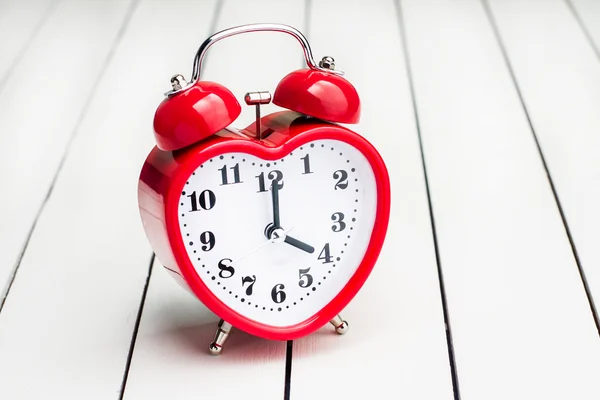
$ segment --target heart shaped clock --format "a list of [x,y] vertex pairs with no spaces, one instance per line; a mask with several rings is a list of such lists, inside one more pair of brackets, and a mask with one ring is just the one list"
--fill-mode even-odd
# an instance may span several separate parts
[[[384,241],[390,213],[390,188],[387,170],[378,152],[365,138],[341,125],[358,122],[360,111],[359,97],[354,87],[336,71],[331,57],[325,57],[316,65],[305,37],[291,26],[272,24],[254,24],[236,27],[217,33],[206,40],[197,52],[191,83],[178,74],[171,79],[172,89],[156,110],[154,128],[157,145],[149,154],[141,171],[138,188],[139,209],[145,231],[158,259],[170,274],[221,319],[214,340],[209,347],[211,354],[219,354],[233,326],[254,335],[273,340],[290,340],[312,333],[330,321],[338,333],[346,332],[348,325],[339,314],[358,292],[374,267]],[[275,31],[293,35],[303,47],[308,68],[290,73],[277,85],[272,102],[286,110],[260,117],[260,105],[271,102],[270,92],[248,92],[244,102],[256,108],[256,122],[241,130],[229,127],[241,113],[241,106],[230,91],[217,83],[200,80],[201,64],[207,49],[218,40],[237,34],[258,31]]]

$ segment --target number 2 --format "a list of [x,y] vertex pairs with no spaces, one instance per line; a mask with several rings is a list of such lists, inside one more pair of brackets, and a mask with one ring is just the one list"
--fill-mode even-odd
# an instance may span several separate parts
[[338,191],[338,188],[342,190],[346,189],[348,186],[348,173],[344,170],[338,170],[333,173],[333,178],[338,180],[338,181],[335,185],[334,189]]

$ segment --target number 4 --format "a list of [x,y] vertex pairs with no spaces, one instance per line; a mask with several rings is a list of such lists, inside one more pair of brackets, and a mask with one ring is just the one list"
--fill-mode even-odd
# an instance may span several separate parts
[[327,263],[331,263],[333,261],[330,252],[330,247],[329,243],[326,243],[319,255],[318,260],[326,260],[322,262],[324,263],[323,264]]

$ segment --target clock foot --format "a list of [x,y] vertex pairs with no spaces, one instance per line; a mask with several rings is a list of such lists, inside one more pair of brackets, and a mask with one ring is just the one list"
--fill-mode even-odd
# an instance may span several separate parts
[[349,327],[348,323],[344,320],[342,319],[341,315],[337,315],[337,316],[333,318],[330,322],[335,328],[335,330],[338,334],[342,335],[346,333],[348,331]]
[[217,355],[221,354],[223,345],[227,339],[232,329],[232,325],[225,321],[221,319],[218,325],[218,328],[213,342],[209,346],[209,351],[211,355]]

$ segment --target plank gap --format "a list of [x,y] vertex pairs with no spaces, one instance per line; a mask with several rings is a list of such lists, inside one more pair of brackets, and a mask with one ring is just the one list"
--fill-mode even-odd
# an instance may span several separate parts
[[[293,340],[288,340],[286,347],[285,375],[284,386],[284,400],[290,400],[291,392],[292,364],[293,366]],[[310,41],[310,18],[312,7],[312,0],[304,0],[304,18],[303,35]],[[301,64],[299,65],[304,66],[306,63],[305,56],[302,54]]]
[[[217,29],[218,23],[225,0],[217,0],[215,7],[208,34],[209,36],[215,34]],[[208,57],[208,54],[206,54],[205,59],[209,58]],[[206,61],[203,62],[206,63]]]
[[[66,145],[64,152],[48,189],[45,197],[37,212],[16,263],[10,276],[7,284],[2,294],[2,299],[0,305],[0,313],[1,313],[17,275],[23,258],[38,221],[50,198],[59,175],[62,170],[72,144],[75,138],[91,104],[97,89],[108,67],[111,62],[117,48],[126,31],[132,16],[140,0],[133,0],[130,5],[128,10],[116,36],[104,60],[100,71],[96,78],[80,112],[75,125]],[[48,13],[36,27],[34,31],[36,32],[40,29],[51,14],[58,1],[55,1],[49,8]],[[6,77],[10,76],[13,65],[7,72]],[[0,82],[0,93],[2,89],[2,85],[9,79]],[[34,38],[36,34],[32,34],[30,41]],[[18,58],[23,55],[19,54]],[[16,62],[12,64],[16,65]]]
[[571,0],[565,0],[566,4],[577,22],[583,33],[587,41],[593,50],[599,61],[600,59],[600,50],[596,44],[590,32],[585,24],[576,8],[573,4]]
[[[24,45],[19,51],[14,59],[0,80],[0,93],[3,91],[4,87],[9,80],[17,66],[27,52],[31,44],[34,40],[43,26],[48,20],[55,10],[57,5],[60,0],[54,0],[48,7],[44,15],[38,22],[32,31]],[[1,311],[1,305],[0,308]]]
[[122,383],[120,390],[119,400],[123,400],[132,360],[136,341],[142,316],[146,298],[153,269],[153,265],[155,258],[155,254],[153,253],[150,259],[148,271],[145,284],[143,289],[139,307],[135,323],[125,367]]
[[292,363],[293,361],[293,340],[287,340],[286,351],[285,373],[284,394],[284,400],[290,400],[291,388]]
[[456,364],[450,319],[447,300],[440,255],[430,189],[425,158],[417,103],[416,99],[413,79],[404,21],[402,10],[401,0],[394,0],[396,8],[402,46],[406,68],[412,105],[414,114],[415,125],[417,133],[428,204],[437,269],[445,328],[446,338],[453,390],[454,400],[461,400],[459,382]]
[[487,0],[481,0],[486,14],[501,52],[523,110],[541,160],[544,169],[568,239],[578,269],[582,284],[584,288],[588,302],[599,336],[600,336],[600,322],[594,300],[583,267],[564,212],[550,172],[542,149],[531,118],[511,63],[504,43],[501,37],[497,24]]

